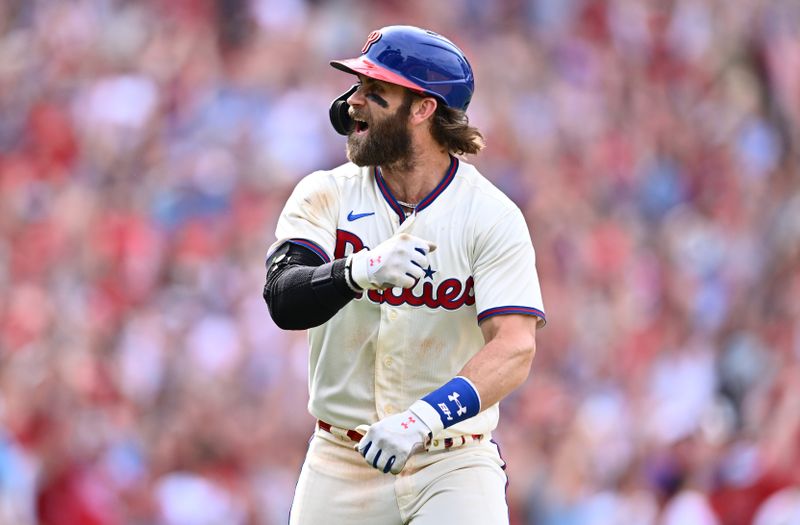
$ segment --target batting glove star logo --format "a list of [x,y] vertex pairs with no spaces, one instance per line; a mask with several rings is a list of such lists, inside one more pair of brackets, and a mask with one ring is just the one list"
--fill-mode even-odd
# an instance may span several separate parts
[[408,410],[402,413],[388,417],[370,426],[366,433],[357,446],[358,451],[372,467],[387,473],[398,474],[403,468],[411,455],[422,449],[430,433],[430,428],[409,410]]

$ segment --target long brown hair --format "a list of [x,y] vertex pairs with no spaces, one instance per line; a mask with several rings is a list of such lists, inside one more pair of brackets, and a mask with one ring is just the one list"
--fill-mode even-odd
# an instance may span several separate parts
[[[469,125],[469,120],[466,112],[446,106],[441,100],[437,100],[437,107],[432,117],[430,130],[433,137],[439,144],[446,148],[448,152],[456,155],[471,154],[476,154],[485,147],[485,139],[477,128]],[[415,98],[423,98],[427,95],[420,94],[407,90],[405,103],[410,107],[411,101]]]
[[451,153],[458,155],[465,154],[477,154],[485,145],[485,140],[482,134],[476,127],[469,125],[469,120],[466,112],[446,106],[439,101],[431,122],[431,133],[434,139]]

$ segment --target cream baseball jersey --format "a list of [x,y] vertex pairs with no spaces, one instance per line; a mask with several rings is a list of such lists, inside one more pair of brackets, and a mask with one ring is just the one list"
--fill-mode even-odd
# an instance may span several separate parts
[[[345,306],[327,322],[309,330],[309,411],[314,417],[338,427],[352,429],[361,424],[370,424],[409,407],[412,403],[450,380],[485,345],[479,323],[490,316],[514,313],[538,316],[540,326],[545,320],[532,240],[519,208],[469,164],[451,156],[451,164],[433,191],[418,204],[408,233],[437,244],[437,249],[429,254],[424,276],[410,289],[369,290]],[[360,167],[349,162],[333,170],[314,172],[299,182],[281,214],[270,253],[288,241],[316,252],[325,263],[365,248],[373,248],[396,233],[407,217],[376,167]],[[444,430],[440,437],[489,433],[497,424],[499,409],[495,404],[473,417]]]

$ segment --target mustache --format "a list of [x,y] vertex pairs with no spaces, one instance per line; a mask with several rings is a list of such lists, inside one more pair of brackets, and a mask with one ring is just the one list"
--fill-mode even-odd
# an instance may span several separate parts
[[360,113],[358,113],[351,108],[348,112],[350,118],[356,120],[367,121],[367,116]]

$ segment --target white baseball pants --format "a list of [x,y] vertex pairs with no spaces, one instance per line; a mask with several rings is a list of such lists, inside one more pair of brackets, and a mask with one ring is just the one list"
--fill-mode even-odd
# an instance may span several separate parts
[[509,519],[505,493],[507,480],[497,446],[488,439],[455,448],[412,455],[400,475],[385,474],[369,466],[353,447],[354,441],[318,429],[311,441],[297,485],[290,517],[290,525],[440,525],[448,523],[463,525],[506,525]]

